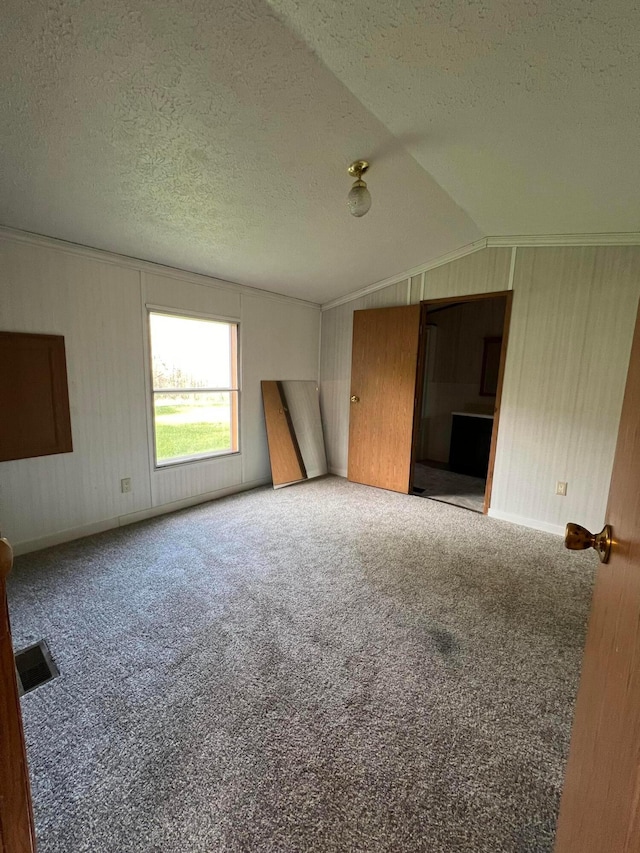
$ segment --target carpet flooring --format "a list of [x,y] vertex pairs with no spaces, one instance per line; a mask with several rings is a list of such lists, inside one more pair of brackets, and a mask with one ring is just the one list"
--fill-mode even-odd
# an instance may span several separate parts
[[436,500],[478,512],[483,512],[486,479],[461,474],[438,468],[434,468],[422,463],[414,463],[413,482],[414,488],[422,489],[418,496]]
[[551,852],[595,566],[590,554],[564,552],[560,539],[437,503],[327,478],[276,491],[264,488],[18,558],[10,580],[9,596],[16,649],[45,637],[62,675],[22,698],[40,853],[200,853],[256,851],[545,853]]

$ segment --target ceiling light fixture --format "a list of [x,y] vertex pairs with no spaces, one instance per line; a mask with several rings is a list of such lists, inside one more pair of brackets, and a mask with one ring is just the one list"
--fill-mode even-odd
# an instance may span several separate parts
[[362,180],[362,175],[369,169],[369,162],[362,160],[352,162],[348,169],[348,173],[356,179],[347,197],[347,204],[352,215],[358,217],[364,216],[369,210],[371,206],[371,196],[367,188],[367,184]]

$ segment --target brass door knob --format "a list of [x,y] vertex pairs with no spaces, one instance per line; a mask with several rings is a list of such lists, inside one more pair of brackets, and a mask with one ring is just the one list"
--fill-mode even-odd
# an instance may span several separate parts
[[360,399],[358,396],[354,395],[352,395],[350,399],[351,403],[357,403],[361,400]]
[[609,559],[612,542],[612,529],[610,525],[605,525],[602,531],[597,534],[593,534],[585,528],[575,523],[568,523],[565,532],[564,544],[567,549],[574,550],[584,550],[590,548],[594,548],[597,552],[602,563],[607,563]]

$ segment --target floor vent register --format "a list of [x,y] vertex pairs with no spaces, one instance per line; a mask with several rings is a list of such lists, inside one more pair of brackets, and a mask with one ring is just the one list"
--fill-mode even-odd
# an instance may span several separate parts
[[60,674],[45,640],[41,641],[20,651],[15,654],[15,661],[18,679],[18,688],[21,696],[50,681]]

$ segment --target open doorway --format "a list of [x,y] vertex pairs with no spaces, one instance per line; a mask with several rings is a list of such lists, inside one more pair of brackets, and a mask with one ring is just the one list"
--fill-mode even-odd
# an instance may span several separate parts
[[422,307],[421,351],[418,368],[418,397],[415,415],[411,481],[413,494],[480,512],[486,512],[490,504],[491,485],[499,416],[502,378],[506,353],[512,292],[498,293],[425,302]]

